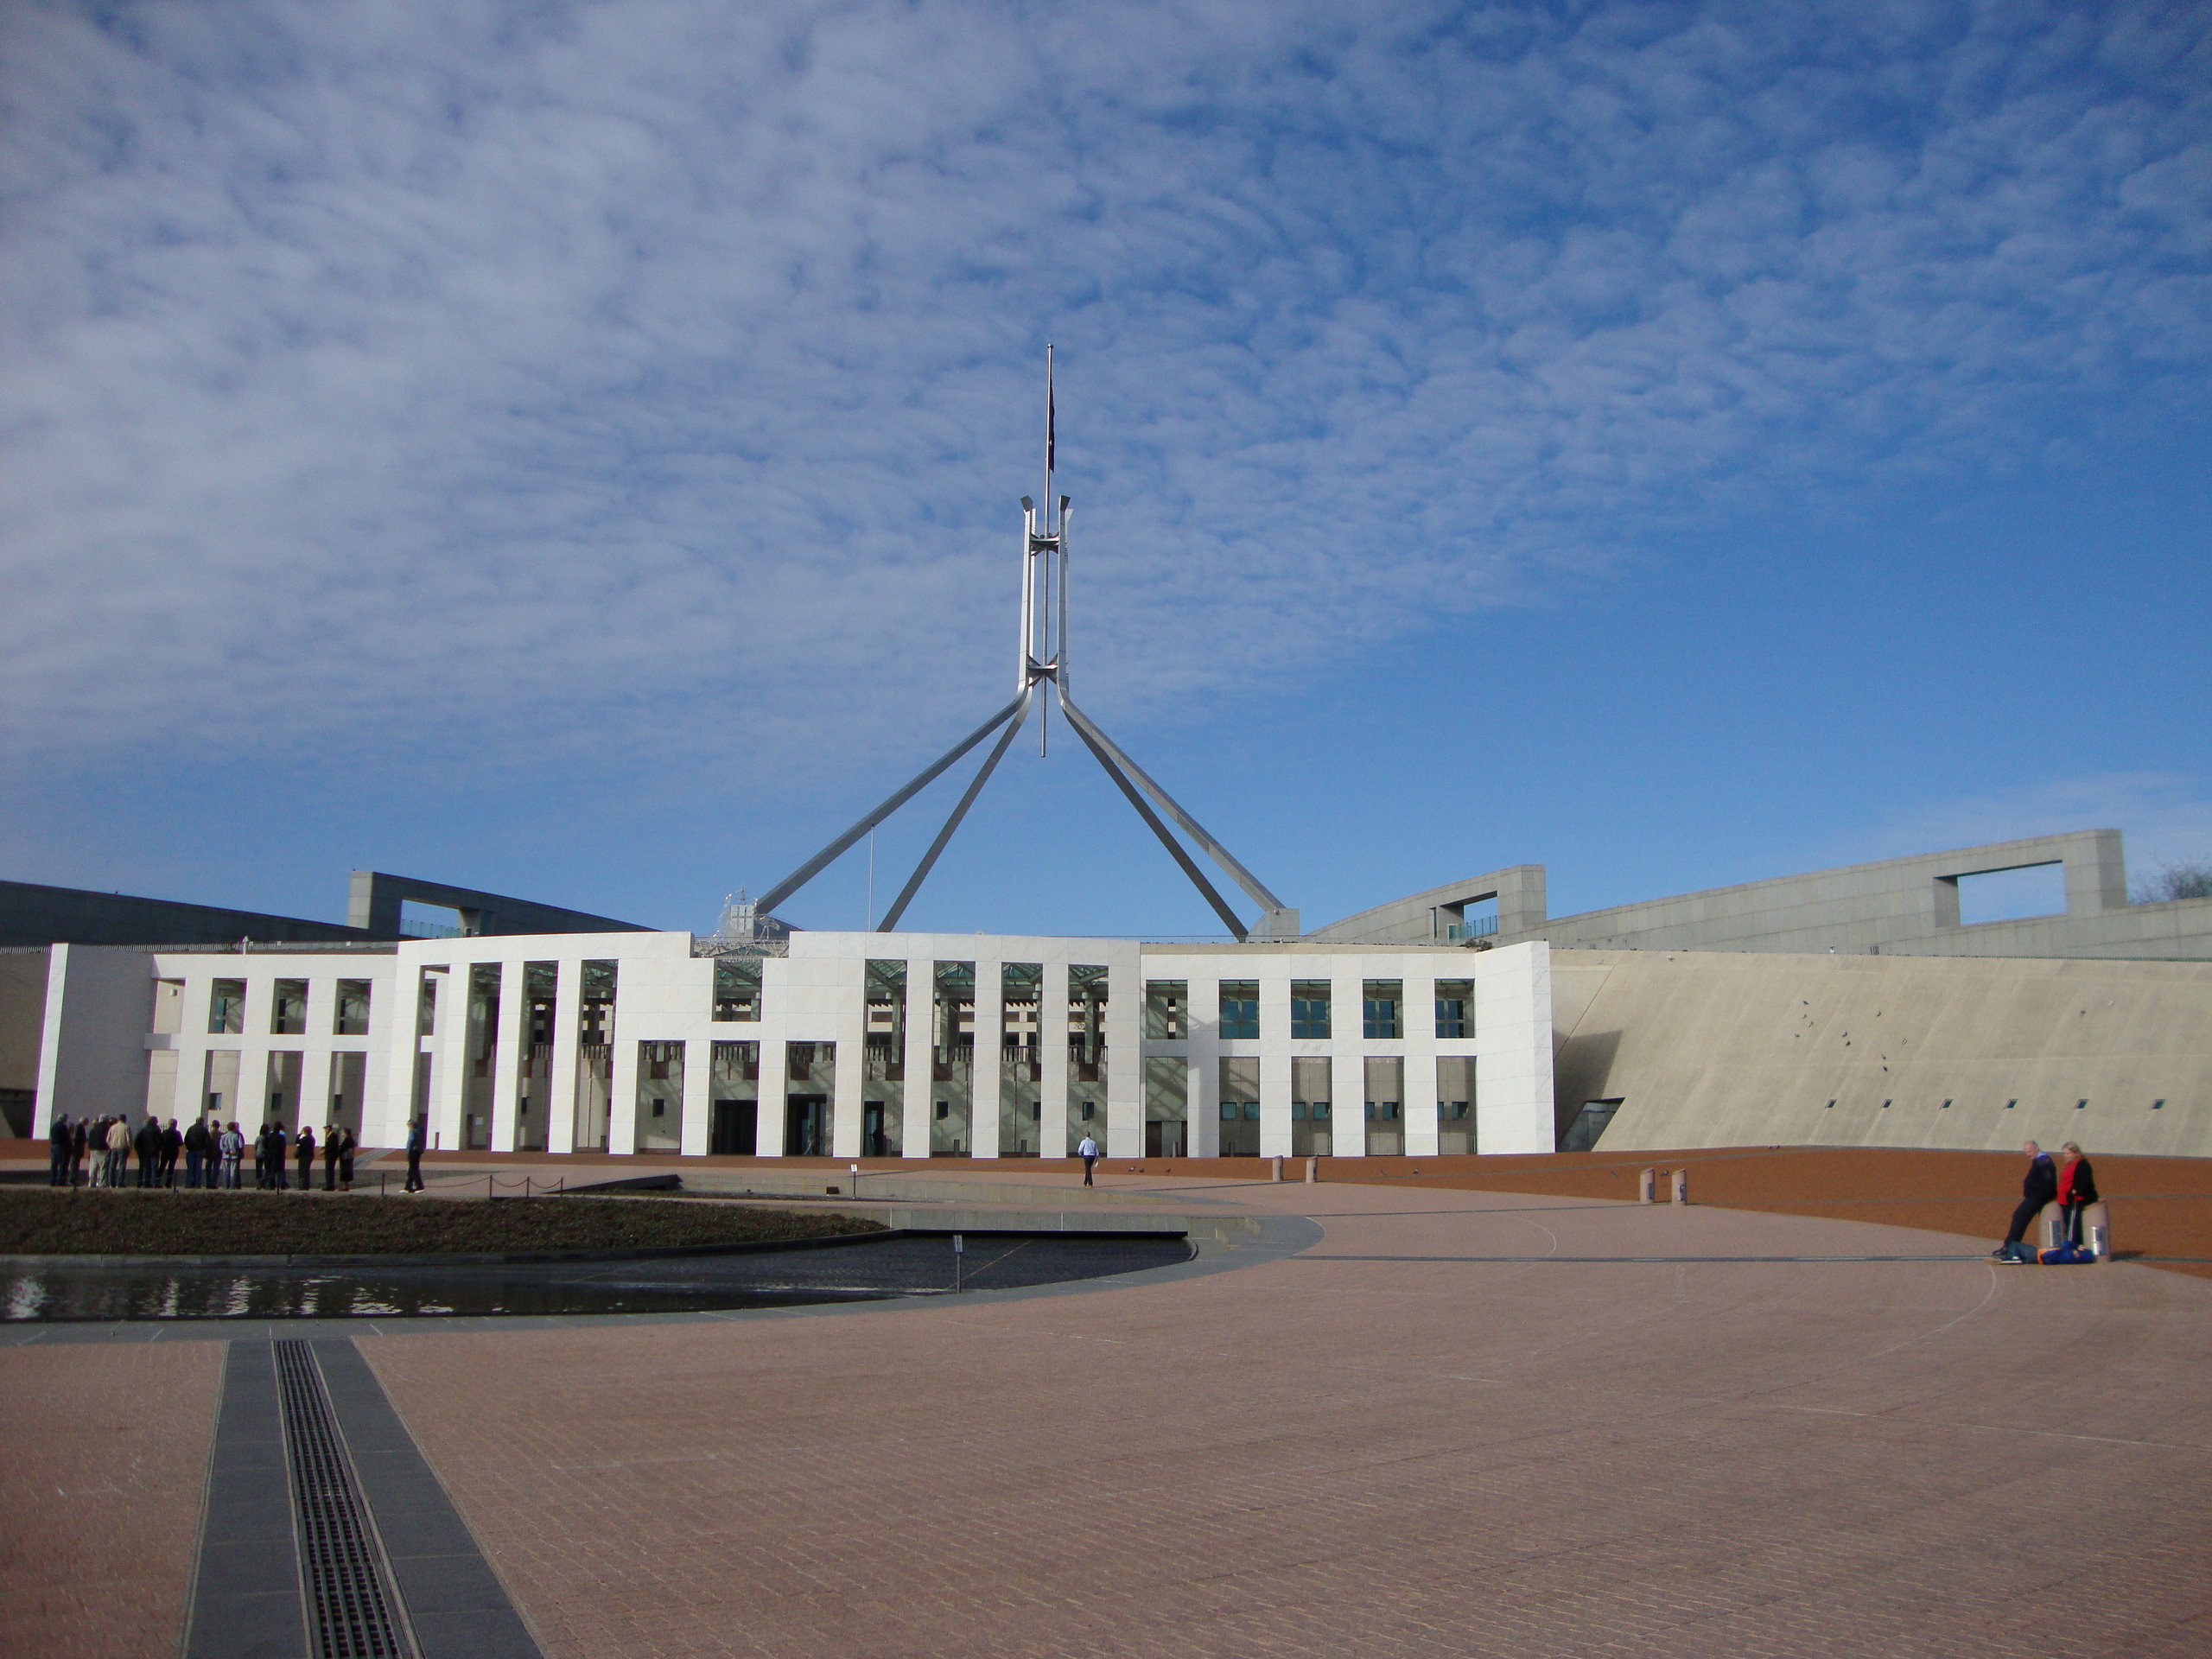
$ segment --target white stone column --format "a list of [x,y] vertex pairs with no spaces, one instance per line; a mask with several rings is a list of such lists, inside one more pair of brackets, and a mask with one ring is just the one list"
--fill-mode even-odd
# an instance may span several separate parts
[[1070,963],[1065,958],[1045,962],[1039,1004],[1041,1082],[1039,1086],[1039,1111],[1038,1148],[1039,1156],[1050,1158],[1067,1157],[1072,1151],[1068,1131],[1070,1087]]
[[988,961],[979,960],[975,963],[974,1039],[975,1046],[970,1112],[969,1142],[973,1158],[995,1159],[1000,1155],[999,1132],[1001,1067],[1003,1006],[1002,962],[995,957]]
[[1404,1150],[1408,1156],[1437,1156],[1439,1135],[1433,974],[1429,973],[1418,979],[1402,977],[1401,1029],[1403,1035]]
[[1262,1156],[1289,1156],[1291,1152],[1290,972],[1274,966],[1274,961],[1294,964],[1296,958],[1262,959],[1259,985],[1261,1045],[1259,1071],[1261,1116],[1259,1145]]
[[429,1116],[429,1146],[431,1150],[451,1150],[461,1146],[467,1071],[467,1042],[471,963],[464,959],[452,961],[439,979],[434,1039],[435,1042]]
[[935,1106],[933,1038],[934,1005],[934,958],[925,957],[906,961],[904,1084],[902,1087],[901,1152],[903,1158],[925,1160],[929,1157]]
[[1366,1043],[1363,1035],[1363,979],[1357,962],[1348,973],[1333,957],[1329,965],[1332,1007],[1331,1040],[1332,1103],[1332,1157],[1362,1157],[1366,1155],[1365,1066]]
[[493,1070],[488,1145],[493,1151],[512,1152],[515,1147],[518,1102],[524,1061],[525,968],[521,961],[504,960],[499,963],[500,978]]
[[830,1147],[833,1156],[849,1160],[860,1157],[865,1094],[865,1034],[867,1027],[867,957],[861,954],[821,964],[824,971],[835,967],[839,980],[833,988],[836,997],[833,1020],[835,1055],[830,1108]]
[[558,959],[555,1007],[548,1084],[549,1104],[547,1145],[550,1151],[565,1154],[575,1150],[575,1099],[582,974],[582,959],[565,957]]
[[1109,1154],[1119,1158],[1140,1157],[1143,1149],[1143,1090],[1146,1068],[1141,1035],[1145,986],[1141,950],[1133,941],[1109,947],[1106,1035],[1106,1123],[1096,1136]]

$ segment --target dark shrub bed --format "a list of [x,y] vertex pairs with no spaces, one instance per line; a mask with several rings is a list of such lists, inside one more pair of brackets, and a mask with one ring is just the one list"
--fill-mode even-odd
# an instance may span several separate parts
[[883,1230],[880,1223],[834,1213],[798,1213],[734,1204],[707,1205],[635,1198],[560,1197],[477,1202],[392,1195],[329,1197],[245,1192],[31,1189],[0,1192],[0,1255],[369,1255],[645,1248],[796,1240]]

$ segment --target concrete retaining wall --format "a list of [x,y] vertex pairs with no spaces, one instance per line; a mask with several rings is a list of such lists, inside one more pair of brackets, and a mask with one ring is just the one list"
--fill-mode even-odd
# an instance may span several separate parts
[[1623,1102],[1599,1145],[1605,1152],[1744,1145],[1828,1145],[2005,1149],[2032,1137],[2050,1145],[2075,1139],[2094,1152],[2212,1157],[2212,963],[1554,950],[1555,1098],[1562,1128],[1587,1100]]

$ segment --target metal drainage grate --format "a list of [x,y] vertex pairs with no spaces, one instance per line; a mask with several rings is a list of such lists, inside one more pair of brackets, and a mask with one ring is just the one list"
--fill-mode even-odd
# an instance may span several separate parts
[[407,1659],[411,1651],[380,1566],[379,1553],[334,1420],[323,1380],[305,1340],[278,1340],[274,1345],[308,1605],[319,1659]]

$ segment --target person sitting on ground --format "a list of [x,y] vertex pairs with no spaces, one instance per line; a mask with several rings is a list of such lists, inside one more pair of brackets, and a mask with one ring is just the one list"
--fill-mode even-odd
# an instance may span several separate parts
[[311,1125],[303,1124],[298,1133],[296,1144],[300,1191],[312,1192],[314,1166],[317,1150],[315,1132]]
[[2023,1183],[2023,1198],[2013,1214],[2005,1242],[1992,1255],[1994,1259],[2009,1263],[2033,1263],[2037,1256],[2024,1242],[2026,1231],[2046,1205],[2055,1199],[2057,1191],[2057,1175],[2052,1159],[2032,1140],[2023,1144],[2031,1161]]
[[2064,1159],[2058,1173],[2056,1195],[2061,1206],[2063,1238],[2078,1248],[2082,1243],[2082,1213],[2088,1206],[2100,1201],[2091,1164],[2078,1144],[2069,1141],[2063,1147]]

